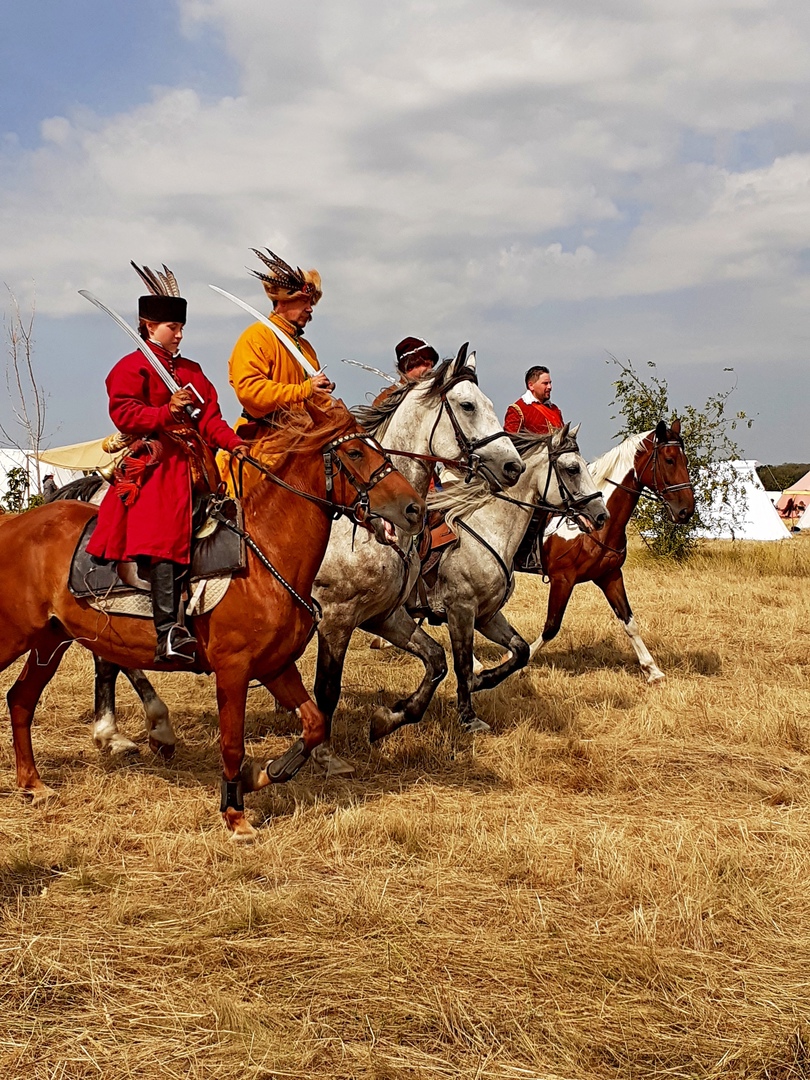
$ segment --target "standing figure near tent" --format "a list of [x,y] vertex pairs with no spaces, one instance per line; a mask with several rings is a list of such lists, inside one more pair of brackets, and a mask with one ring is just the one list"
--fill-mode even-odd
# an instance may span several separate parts
[[[198,365],[178,353],[188,310],[173,274],[164,266],[164,274],[133,265],[151,293],[138,299],[139,333],[159,361],[182,388],[172,394],[139,349],[127,355],[114,366],[106,381],[111,419],[122,436],[126,450],[100,507],[97,526],[87,548],[89,554],[106,561],[136,560],[141,575],[150,581],[157,639],[156,664],[194,663],[196,640],[181,620],[181,588],[191,560],[192,495],[215,490],[220,480],[212,452],[218,448],[244,458],[248,448],[221,416],[216,390]],[[191,422],[188,407],[199,407],[199,418]]]
[[229,364],[230,383],[243,409],[243,419],[237,429],[246,423],[268,423],[280,409],[299,408],[317,391],[331,393],[335,384],[322,372],[313,346],[303,338],[303,331],[312,318],[313,310],[322,295],[320,274],[315,270],[295,270],[267,248],[269,258],[256,249],[252,249],[269,271],[250,271],[263,282],[266,295],[272,301],[273,309],[269,317],[289,342],[288,347],[264,324],[256,321],[244,331],[236,342]]

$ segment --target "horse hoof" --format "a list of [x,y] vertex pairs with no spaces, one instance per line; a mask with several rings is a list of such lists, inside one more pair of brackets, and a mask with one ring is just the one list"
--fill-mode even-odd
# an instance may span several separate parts
[[154,754],[158,755],[167,760],[172,758],[175,752],[175,744],[171,743],[163,743],[158,741],[152,737],[149,737],[149,745],[150,749]]
[[477,716],[461,722],[462,730],[467,733],[474,734],[481,733],[479,734],[491,733],[491,727]]
[[258,832],[247,819],[243,811],[237,811],[230,808],[221,815],[229,834],[229,841],[238,844],[247,844],[255,842],[258,838]]
[[97,741],[97,744],[101,750],[107,752],[114,757],[125,757],[130,755],[137,756],[140,754],[140,748],[132,741],[122,736],[118,735],[112,738],[108,743],[104,744]]
[[383,706],[376,709],[372,717],[369,732],[369,740],[372,744],[380,740],[390,734],[403,724],[402,714],[398,714]]
[[25,790],[25,794],[30,797],[32,807],[38,807],[43,805],[52,798],[56,797],[57,792],[43,784],[37,788]]
[[328,779],[335,778],[350,777],[355,774],[355,768],[348,762],[336,755],[328,744],[323,743],[314,748],[311,753],[311,759],[314,771]]

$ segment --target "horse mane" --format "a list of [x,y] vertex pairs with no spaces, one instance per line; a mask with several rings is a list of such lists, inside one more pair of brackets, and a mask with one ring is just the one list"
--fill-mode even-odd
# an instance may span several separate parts
[[326,403],[315,405],[310,401],[303,402],[304,408],[293,408],[280,410],[275,414],[272,426],[263,427],[260,435],[250,442],[251,454],[260,461],[267,457],[275,459],[290,454],[303,454],[317,451],[330,442],[354,429],[356,422],[350,411],[340,399],[328,399]]
[[589,464],[589,469],[596,486],[600,487],[609,478],[615,479],[617,475],[622,478],[634,468],[635,457],[642,444],[653,432],[647,431],[642,433],[631,435],[618,445],[612,448]]
[[[455,363],[455,358],[447,358],[425,375],[416,380],[409,381],[393,388],[379,404],[359,405],[351,409],[352,414],[365,431],[379,438],[383,436],[392,417],[402,402],[409,394],[418,390],[422,392],[426,401],[439,397],[445,388],[444,384],[445,376],[450,366]],[[477,378],[472,368],[463,368],[461,373],[450,380],[449,384],[455,381],[473,381],[477,383]]]
[[[492,503],[497,497],[491,491],[488,483],[476,477],[470,483],[454,482],[439,491],[430,492],[427,501],[428,510],[444,510],[448,525],[452,526],[456,519],[463,518]],[[558,432],[553,432],[540,435],[528,432],[510,433],[509,436],[522,459],[529,459],[541,449],[548,448]],[[560,453],[579,452],[576,439],[568,435],[558,449]]]

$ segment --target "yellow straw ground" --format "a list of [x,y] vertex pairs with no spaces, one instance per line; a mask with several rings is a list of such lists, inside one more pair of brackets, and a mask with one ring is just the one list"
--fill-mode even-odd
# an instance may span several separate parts
[[[181,742],[171,765],[149,755],[139,708],[121,681],[122,729],[143,746],[140,762],[110,763],[90,744],[91,668],[87,654],[74,645],[39,707],[33,738],[40,770],[59,798],[32,810],[15,791],[8,728],[0,759],[0,1075],[4,1078],[316,1078],[529,1080],[533,1078],[797,1078],[810,1076],[810,540],[779,545],[713,545],[687,568],[655,565],[635,551],[626,577],[647,645],[669,678],[658,688],[645,685],[628,642],[594,586],[578,587],[560,635],[527,669],[478,702],[495,735],[471,739],[455,727],[452,676],[441,688],[425,722],[370,750],[365,736],[374,706],[414,687],[422,667],[395,651],[372,652],[359,634],[350,655],[336,728],[337,750],[357,763],[357,780],[325,783],[306,768],[294,783],[248,798],[262,839],[246,851],[230,845],[219,822],[217,725],[212,680],[195,676],[157,677]],[[257,689],[249,695],[249,751],[262,759],[280,752],[295,734],[295,722]],[[544,618],[546,587],[523,576],[509,610],[526,637],[538,634]],[[311,684],[313,649],[302,664]],[[19,668],[1,676],[5,693]]]

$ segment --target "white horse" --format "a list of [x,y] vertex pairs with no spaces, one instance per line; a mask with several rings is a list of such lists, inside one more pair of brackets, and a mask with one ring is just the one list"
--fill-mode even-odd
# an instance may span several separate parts
[[[431,611],[447,619],[456,676],[459,720],[466,731],[487,732],[491,728],[475,714],[470,694],[492,688],[529,661],[529,646],[501,612],[514,588],[513,561],[536,507],[567,510],[584,532],[601,527],[609,520],[608,510],[575,443],[578,426],[569,432],[569,425],[547,436],[516,435],[512,437],[528,468],[508,495],[493,495],[484,485],[455,483],[428,496],[428,508],[445,511],[447,523],[458,531],[458,544],[446,550],[439,562],[436,580],[427,587]],[[509,651],[501,663],[476,675],[473,670],[473,645],[474,629]]]
[[[327,552],[313,585],[313,595],[324,611],[318,630],[319,646],[314,695],[319,708],[331,719],[339,699],[344,659],[353,631],[360,626],[421,659],[426,669],[422,682],[408,698],[377,709],[371,721],[370,738],[373,743],[403,725],[420,721],[436,689],[448,670],[443,648],[418,626],[403,604],[414,586],[420,569],[417,552],[398,538],[397,547],[379,545],[369,534],[361,536],[339,521],[333,529]],[[397,466],[423,498],[427,493],[436,458],[473,467],[478,477],[475,483],[487,491],[515,485],[525,467],[509,436],[503,432],[492,405],[477,384],[474,353],[468,359],[465,345],[453,361],[446,361],[427,377],[393,390],[380,405],[356,408],[354,414],[367,431],[384,444]],[[320,761],[333,774],[346,766],[337,759],[325,762],[326,752],[319,747]]]

